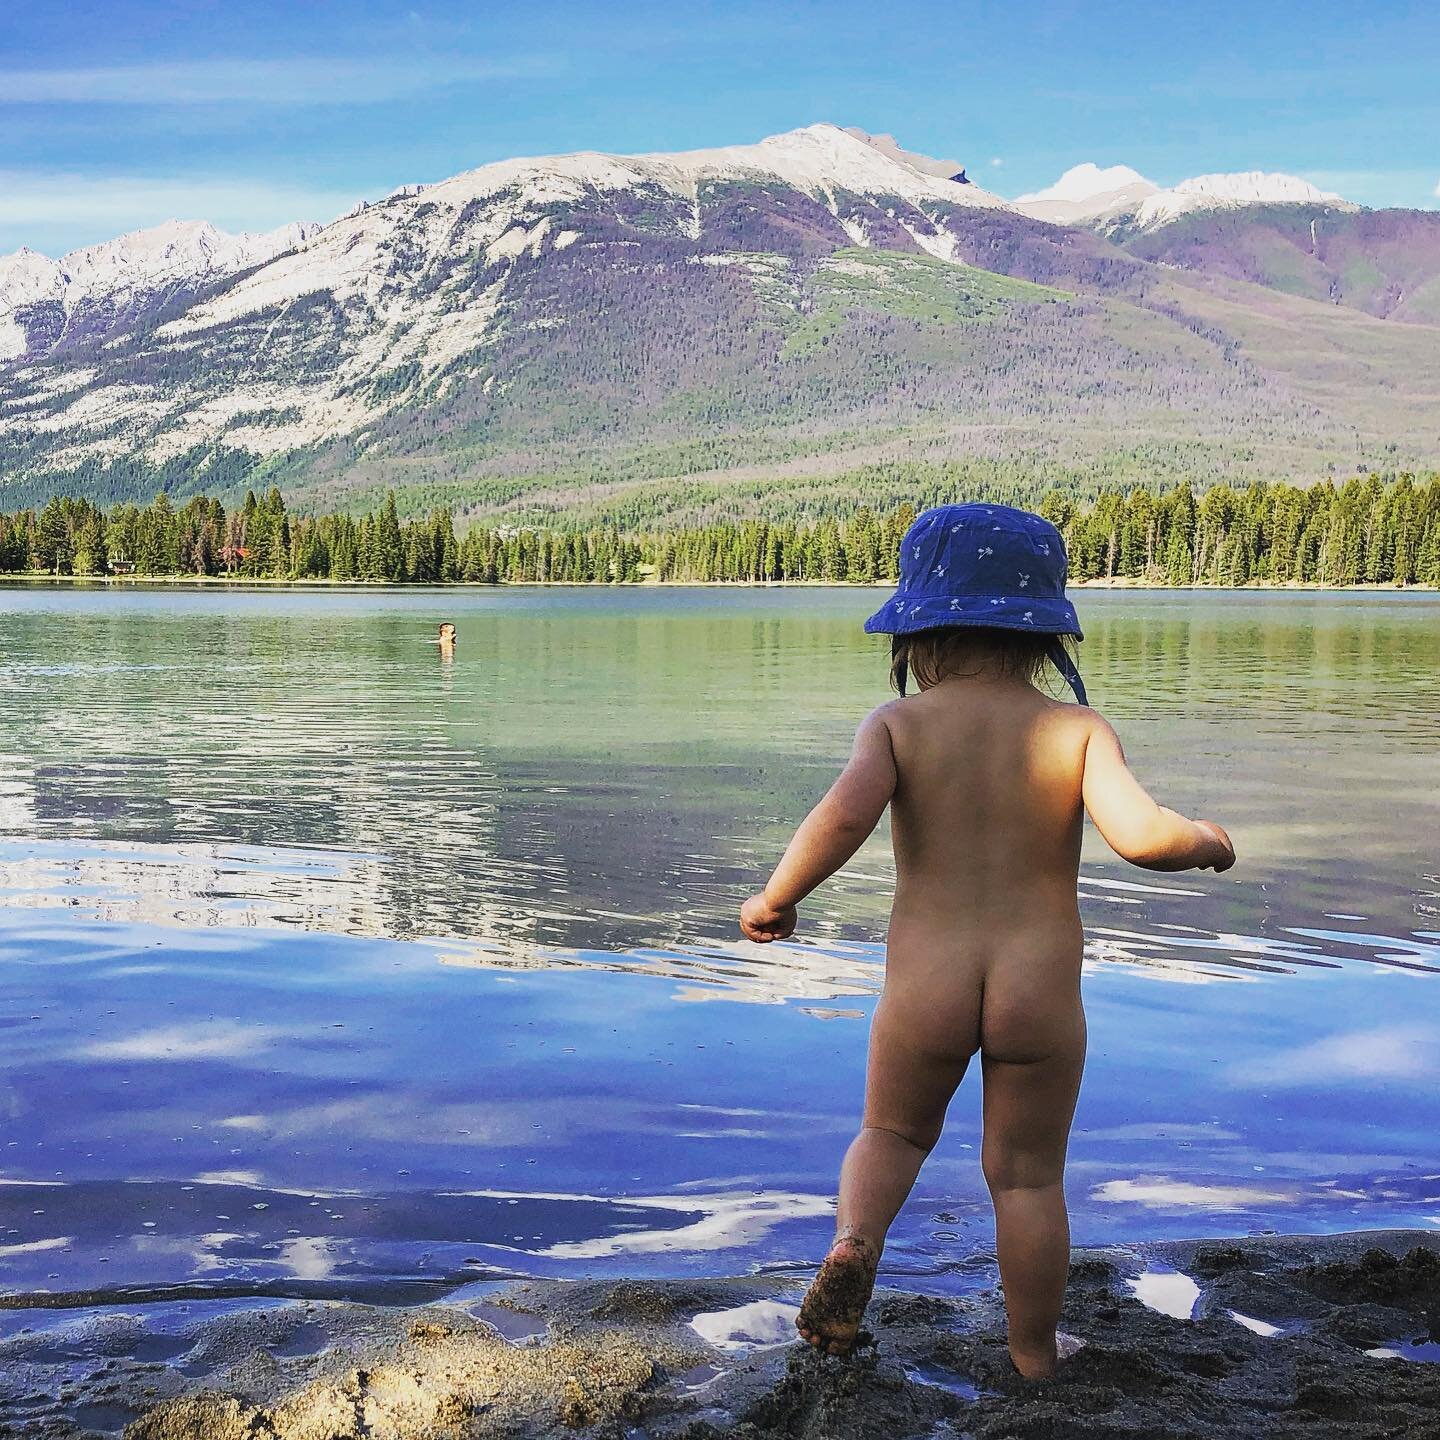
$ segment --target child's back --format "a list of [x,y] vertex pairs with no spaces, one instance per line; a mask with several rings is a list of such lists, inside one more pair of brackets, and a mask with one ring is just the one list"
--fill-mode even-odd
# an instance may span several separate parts
[[1039,945],[1078,946],[1080,935],[1076,890],[1081,831],[1083,770],[1091,712],[1052,701],[1021,678],[946,680],[878,711],[889,734],[896,772],[891,814],[897,873],[894,923],[934,932],[934,941],[953,956],[982,964],[1022,933]]
[[[884,990],[872,1023],[864,1121],[842,1169],[836,1241],[801,1310],[800,1329],[810,1343],[839,1354],[853,1344],[888,1229],[940,1133],[949,1101],[977,1051],[984,1075],[982,1164],[995,1206],[998,1250],[1015,1364],[1027,1376],[1051,1373],[1070,1245],[1062,1184],[1065,1154],[1084,1059],[1085,1027],[1079,984],[1083,942],[1076,882],[1084,810],[1120,855],[1148,868],[1228,867],[1234,856],[1220,827],[1185,819],[1156,805],[1130,774],[1113,731],[1092,709],[1055,702],[1035,688],[1050,633],[1079,633],[1063,593],[1063,546],[1046,522],[998,507],[949,507],[923,515],[905,541],[928,529],[928,543],[912,547],[917,571],[870,627],[902,629],[895,646],[897,679],[913,668],[922,692],[880,707],[861,725],[849,766],[797,833],[769,884],[742,911],[742,927],[753,940],[779,939],[795,928],[795,903],[847,860],[890,805],[896,870]],[[979,592],[986,624],[924,623],[937,600],[920,583],[959,568],[951,551],[968,546],[975,523],[986,540],[1009,515],[1028,546],[1017,572],[1025,583],[1058,551],[1058,618],[1042,629],[1042,604]],[[938,612],[951,616],[972,598],[960,587]],[[1083,694],[1072,665],[1059,655],[1071,683]],[[1003,603],[1021,624],[992,614]],[[892,610],[919,623],[888,622]],[[1001,543],[976,547],[985,558]]]

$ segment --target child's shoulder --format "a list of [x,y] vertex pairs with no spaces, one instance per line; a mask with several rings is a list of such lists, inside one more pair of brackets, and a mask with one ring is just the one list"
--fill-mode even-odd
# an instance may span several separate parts
[[[1083,754],[1094,734],[1115,735],[1109,723],[1096,709],[1034,691],[1015,698],[1013,716],[998,717],[994,708],[988,705],[976,718],[981,727],[999,723],[1023,728],[1068,751]],[[861,723],[858,737],[874,743],[903,742],[907,736],[921,735],[938,727],[945,732],[952,730],[958,718],[953,702],[945,704],[930,690],[887,701],[871,711]]]

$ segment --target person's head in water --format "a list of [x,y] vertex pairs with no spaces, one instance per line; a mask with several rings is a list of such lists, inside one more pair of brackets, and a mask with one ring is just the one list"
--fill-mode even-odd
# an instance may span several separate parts
[[443,646],[453,646],[457,635],[456,626],[450,622],[445,622],[440,625],[438,635],[438,643]]
[[901,544],[898,587],[894,596],[864,624],[866,632],[892,635],[892,679],[902,696],[911,672],[923,690],[949,675],[1009,675],[1036,682],[1049,660],[1085,705],[1085,689],[1062,637],[1083,638],[1074,608],[1065,593],[1067,566],[1063,539],[1054,525],[1040,516],[1004,505],[964,504],[937,507],[924,512],[910,527]]

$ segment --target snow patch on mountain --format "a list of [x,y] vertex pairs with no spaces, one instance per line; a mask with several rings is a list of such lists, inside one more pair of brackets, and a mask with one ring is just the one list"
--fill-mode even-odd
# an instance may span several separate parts
[[[356,210],[325,228],[300,250],[282,256],[166,325],[160,333],[175,339],[264,310],[290,305],[308,295],[327,292],[340,304],[361,300],[385,323],[397,301],[384,277],[400,231],[407,247],[432,260],[457,250],[483,250],[491,261],[572,245],[577,235],[572,229],[554,235],[546,210],[607,193],[672,197],[694,206],[702,189],[728,181],[784,185],[820,199],[835,213],[837,192],[907,201],[933,221],[940,204],[1005,208],[1005,201],[973,184],[961,185],[916,171],[831,124],[819,124],[744,146],[624,157],[590,152],[496,162]],[[954,247],[949,237],[910,232],[931,253],[948,258]],[[849,237],[859,246],[872,243],[864,226],[853,219],[841,219]],[[463,235],[455,228],[465,216]]]
[[303,244],[320,226],[297,222],[266,233],[227,233],[204,221],[168,221],[158,226],[129,233],[106,242],[69,252],[57,261],[26,248],[0,258],[0,361],[26,353],[29,332],[20,311],[48,302],[60,308],[65,325],[85,305],[123,306],[178,285],[191,285],[224,278]]
[[1064,225],[1088,225],[1107,232],[1123,226],[1141,229],[1156,228],[1192,211],[1269,204],[1329,205],[1357,209],[1336,193],[1323,191],[1306,181],[1283,173],[1251,172],[1204,174],[1163,188],[1127,165],[1100,167],[1088,161],[1071,168],[1049,187],[1016,197],[1012,207],[1030,217]]
[[934,200],[980,207],[1005,207],[1005,200],[972,184],[962,185],[915,168],[907,159],[895,158],[836,125],[816,124],[751,144],[673,153],[650,153],[627,157],[588,152],[549,157],[511,159],[487,165],[425,188],[425,198],[436,204],[486,198],[518,188],[531,205],[577,200],[587,190],[624,190],[656,185],[676,196],[693,198],[700,183],[723,181],[779,181],[816,197],[841,189],[868,196],[893,195],[917,204]]
[[295,223],[267,233],[228,234],[206,221],[172,221],[66,254],[59,263],[64,276],[67,296],[78,298],[160,286],[171,281],[222,276],[264,261],[303,242],[320,227]]
[[773,176],[814,196],[826,188],[848,190],[861,195],[893,195],[917,204],[930,200],[981,207],[1005,207],[1006,201],[974,184],[962,184],[915,168],[908,158],[897,158],[832,124],[818,124],[763,140],[757,144],[669,155],[639,156],[636,161],[671,167],[701,179],[742,178],[749,176]]
[[1171,189],[1152,194],[1136,210],[1134,222],[1141,229],[1162,225],[1188,212],[1196,210],[1233,208],[1263,204],[1337,205],[1350,209],[1358,208],[1336,193],[1324,191],[1304,180],[1287,174],[1251,171],[1201,175],[1184,180]]

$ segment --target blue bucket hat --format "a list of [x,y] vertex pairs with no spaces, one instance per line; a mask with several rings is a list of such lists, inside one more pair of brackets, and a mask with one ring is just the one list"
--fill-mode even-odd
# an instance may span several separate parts
[[[1002,628],[1083,639],[1075,609],[1066,596],[1067,558],[1059,529],[1038,515],[1004,505],[958,504],[933,508],[922,513],[907,531],[901,546],[899,583],[895,596],[865,622],[865,632],[901,635],[951,626]],[[1047,653],[1082,705],[1088,703],[1082,679],[1068,654],[1056,638]]]

